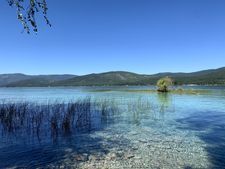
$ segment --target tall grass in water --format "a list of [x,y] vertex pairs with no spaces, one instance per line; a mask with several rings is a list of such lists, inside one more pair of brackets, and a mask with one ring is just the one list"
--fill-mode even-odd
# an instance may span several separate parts
[[100,102],[95,101],[91,101],[91,98],[85,98],[85,99],[74,101],[68,103],[62,102],[57,102],[49,104],[36,104],[27,102],[23,103],[0,103],[0,131],[1,135],[10,136],[19,136],[30,137],[39,139],[49,137],[55,139],[61,136],[70,135],[77,132],[88,131],[92,130],[92,125],[95,119],[92,117],[97,116],[106,118],[114,113],[115,113],[116,109],[115,105],[108,101]]

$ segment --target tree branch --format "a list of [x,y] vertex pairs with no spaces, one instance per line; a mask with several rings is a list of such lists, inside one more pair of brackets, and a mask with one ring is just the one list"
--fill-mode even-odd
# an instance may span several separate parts
[[37,15],[37,13],[42,13],[42,14],[47,25],[51,26],[49,19],[48,21],[47,13],[48,9],[47,5],[46,0],[7,0],[8,4],[12,7],[16,8],[17,13],[17,17],[20,21],[22,24],[25,31],[29,34],[30,33],[30,29],[31,27],[33,31],[37,33],[38,31],[38,27],[35,19]]

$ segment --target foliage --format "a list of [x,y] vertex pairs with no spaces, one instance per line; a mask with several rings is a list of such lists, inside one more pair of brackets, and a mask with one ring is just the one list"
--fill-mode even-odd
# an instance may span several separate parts
[[133,85],[153,85],[157,83],[158,79],[168,76],[172,78],[174,82],[178,85],[188,84],[197,85],[225,85],[225,67],[219,69],[211,70],[207,70],[199,72],[187,73],[164,73],[152,75],[144,75],[127,72],[111,72],[96,74],[85,75],[81,76],[68,75],[64,75],[44,76],[45,75],[39,76],[31,76],[20,74],[0,74],[0,86],[15,87],[37,87],[44,86],[42,87],[55,86],[98,86]]
[[36,21],[36,17],[37,13],[41,12],[47,24],[47,25],[51,26],[51,25],[48,19],[47,14],[48,9],[47,5],[46,0],[7,0],[8,4],[12,7],[16,8],[17,14],[17,18],[19,19],[23,26],[25,31],[29,34],[30,32],[30,27],[32,27],[33,31],[36,32],[38,31],[38,27]]
[[164,78],[159,79],[157,82],[158,91],[161,92],[168,92],[169,85],[170,87],[173,83],[172,79],[168,77],[164,77]]

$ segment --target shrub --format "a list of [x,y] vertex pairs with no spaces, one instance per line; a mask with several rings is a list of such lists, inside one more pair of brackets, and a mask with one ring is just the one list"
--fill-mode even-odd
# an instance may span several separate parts
[[157,82],[158,91],[161,92],[168,92],[168,90],[169,86],[173,85],[173,83],[172,79],[168,77],[164,77],[164,78],[159,79]]

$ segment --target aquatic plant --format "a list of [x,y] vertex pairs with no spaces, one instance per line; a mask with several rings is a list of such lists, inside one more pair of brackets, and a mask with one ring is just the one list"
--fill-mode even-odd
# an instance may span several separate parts
[[113,104],[109,101],[105,101],[101,103],[91,100],[91,98],[87,98],[80,100],[72,101],[68,103],[63,102],[59,102],[44,104],[38,104],[26,102],[24,103],[0,103],[0,135],[16,136],[20,136],[26,138],[37,138],[39,141],[47,136],[49,136],[55,140],[59,136],[67,136],[71,134],[82,131],[91,131],[93,121],[92,116],[98,116],[106,118],[116,111],[115,104]]

